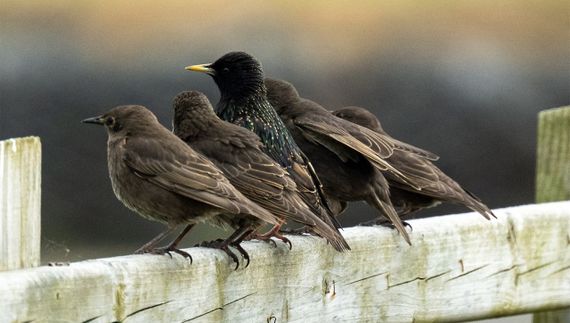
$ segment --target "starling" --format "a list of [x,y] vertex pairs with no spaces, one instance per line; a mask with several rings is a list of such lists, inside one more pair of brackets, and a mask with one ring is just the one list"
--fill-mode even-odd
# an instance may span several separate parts
[[[221,120],[215,113],[208,99],[203,93],[193,91],[179,93],[174,100],[173,132],[194,149],[210,159],[218,168],[222,170],[231,183],[247,197],[275,215],[285,220],[292,220],[305,225],[321,236],[327,239],[335,249],[342,251],[350,248],[339,232],[325,223],[316,215],[312,213],[301,197],[294,182],[286,170],[278,164],[262,151],[263,146],[258,136],[252,132],[237,125]],[[268,234],[257,238],[268,238],[274,236],[290,244],[288,240],[279,234],[275,229]]]
[[336,117],[315,102],[301,98],[291,83],[266,77],[265,82],[269,100],[293,136],[295,140],[313,163],[319,177],[323,183],[325,194],[333,199],[346,203],[352,201],[363,201],[375,208],[391,222],[410,245],[410,240],[402,222],[390,201],[389,187],[384,173],[391,174],[411,186],[415,184],[385,160],[396,150],[400,149],[431,158],[436,158],[433,154],[415,147],[382,137],[373,131]]
[[[495,217],[491,210],[477,197],[472,193],[463,188],[459,184],[444,173],[429,160],[408,152],[395,150],[393,154],[386,160],[408,177],[413,178],[415,183],[419,184],[421,191],[409,186],[389,174],[387,176],[391,191],[391,200],[401,216],[426,208],[434,206],[443,202],[448,202],[465,206],[489,219],[491,216]],[[364,108],[351,106],[332,111],[336,116],[375,131],[384,136],[388,136],[376,116]]]
[[216,113],[221,119],[245,128],[257,134],[263,143],[262,150],[280,165],[286,169],[295,182],[305,203],[326,223],[332,227],[338,229],[340,225],[334,216],[334,210],[340,208],[328,204],[322,191],[322,186],[309,160],[301,150],[273,108],[267,100],[266,91],[263,80],[264,74],[260,62],[249,54],[242,52],[230,52],[211,64],[194,65],[186,67],[187,70],[205,73],[212,76],[220,91],[221,96],[216,108]]
[[[216,166],[206,158],[195,151],[159,123],[154,114],[142,106],[131,105],[117,107],[100,116],[83,120],[82,122],[103,125],[108,129],[108,167],[113,190],[118,199],[126,206],[147,219],[165,223],[169,228],[135,252],[160,254],[175,252],[190,257],[187,253],[177,249],[177,245],[186,233],[198,222],[208,222],[221,227],[231,227],[237,230],[218,247],[226,252],[239,266],[237,258],[227,246],[233,246],[248,259],[239,242],[265,222],[276,225],[281,220],[248,199],[236,189]],[[166,247],[156,248],[157,243],[181,224],[187,225],[179,236]]]

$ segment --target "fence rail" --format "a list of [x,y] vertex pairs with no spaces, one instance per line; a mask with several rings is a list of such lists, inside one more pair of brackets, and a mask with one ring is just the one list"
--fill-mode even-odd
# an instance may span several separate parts
[[320,239],[312,237],[291,237],[293,249],[254,241],[243,245],[252,257],[250,267],[234,271],[228,257],[221,251],[199,248],[186,249],[194,258],[193,264],[179,256],[137,255],[77,262],[64,267],[42,267],[0,273],[0,321],[21,322],[29,321],[90,322],[132,321],[137,322],[253,322],[376,321],[403,322],[467,320],[562,308],[570,305],[570,201],[497,209],[498,220],[487,221],[474,212],[410,221],[413,227],[411,248],[391,229],[372,227],[353,227],[343,231],[353,250],[347,253],[338,253]]

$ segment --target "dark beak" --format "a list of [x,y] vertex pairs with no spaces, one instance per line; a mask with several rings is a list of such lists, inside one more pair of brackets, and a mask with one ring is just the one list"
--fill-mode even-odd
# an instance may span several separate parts
[[210,63],[206,64],[194,65],[185,67],[186,70],[191,71],[199,72],[208,74],[212,76],[215,76],[216,74],[215,70],[212,68]]
[[81,121],[83,123],[88,123],[102,125],[105,123],[105,120],[103,116],[98,116],[96,117],[88,118]]

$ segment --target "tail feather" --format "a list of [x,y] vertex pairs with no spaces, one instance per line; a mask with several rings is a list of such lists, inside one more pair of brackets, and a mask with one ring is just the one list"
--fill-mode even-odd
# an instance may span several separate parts
[[388,202],[384,201],[376,194],[370,199],[369,203],[381,212],[383,216],[387,217],[395,227],[409,245],[411,245],[411,241],[409,236],[400,218],[391,203],[388,198]]
[[483,216],[488,220],[491,220],[491,217],[497,218],[489,207],[488,207],[475,195],[471,192],[465,189],[463,189],[467,195],[465,196],[466,200],[463,204],[474,211],[479,213]]
[[315,233],[324,238],[338,251],[341,252],[351,249],[347,242],[338,230],[319,219],[315,226],[312,227],[312,229]]

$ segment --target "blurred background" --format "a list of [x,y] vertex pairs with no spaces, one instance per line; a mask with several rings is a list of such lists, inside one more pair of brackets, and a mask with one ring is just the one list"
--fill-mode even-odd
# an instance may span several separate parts
[[[205,92],[215,104],[219,94],[210,76],[184,71],[186,65],[211,62],[230,50],[245,50],[260,59],[267,75],[292,81],[303,95],[333,109],[352,104],[372,109],[392,136],[440,154],[438,166],[494,208],[534,202],[536,115],[540,110],[570,104],[570,58],[568,2],[564,1],[360,1],[267,2],[177,1],[79,1],[66,0],[36,1],[3,0],[0,4],[0,139],[37,134],[43,142],[42,261],[71,261],[130,253],[163,229],[162,225],[143,220],[121,205],[113,195],[107,173],[105,130],[78,122],[121,104],[143,104],[155,112],[166,127],[170,127],[172,98],[180,91],[194,89]],[[370,219],[375,215],[366,205],[354,204],[341,220],[346,226]],[[192,232],[185,245],[220,236],[205,226]],[[445,206],[419,213],[418,217],[469,211],[461,207]]]

